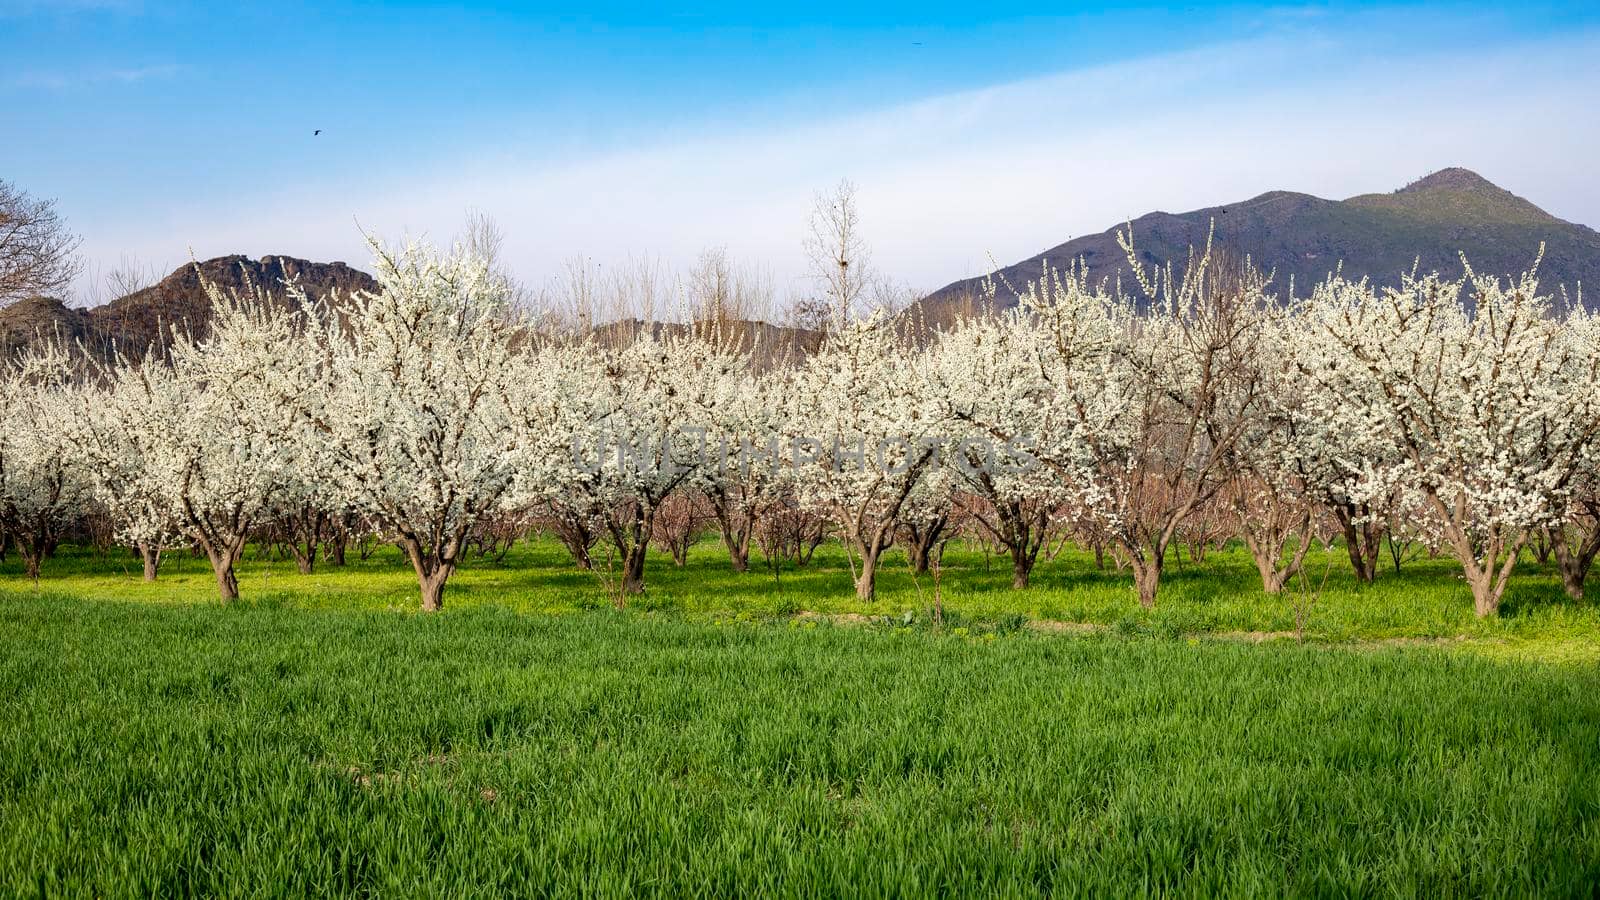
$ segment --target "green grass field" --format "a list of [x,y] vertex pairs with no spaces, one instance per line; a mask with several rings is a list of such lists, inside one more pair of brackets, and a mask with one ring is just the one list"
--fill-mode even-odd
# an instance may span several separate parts
[[[1337,560],[1299,642],[1290,598],[1261,595],[1245,556],[1230,551],[1172,573],[1156,612],[1138,612],[1125,574],[1100,573],[1081,555],[1042,564],[1034,589],[1012,593],[1005,564],[954,551],[941,584],[951,622],[939,629],[925,622],[933,585],[892,566],[877,604],[857,604],[836,551],[798,573],[733,575],[712,544],[701,545],[684,571],[652,558],[649,595],[616,613],[593,576],[573,571],[555,545],[523,545],[501,565],[473,563],[452,583],[442,615],[417,614],[414,578],[393,554],[304,578],[288,563],[251,560],[242,571],[243,603],[217,606],[205,563],[174,556],[155,585],[140,584],[134,561],[75,550],[50,561],[37,588],[0,566],[0,894],[103,895],[374,893],[397,897],[502,893],[920,895],[932,893],[1592,895],[1600,883],[1600,618],[1531,563],[1517,579],[1502,619],[1479,623],[1450,562],[1419,560],[1363,589]],[[1105,627],[1052,629],[1047,619]]]
[[[1283,637],[1296,630],[1297,592],[1266,596],[1247,554],[1238,548],[1209,554],[1203,564],[1170,562],[1156,610],[1145,612],[1135,602],[1129,573],[1096,569],[1091,556],[1070,548],[1053,560],[1040,562],[1030,590],[1013,591],[1008,561],[954,543],[947,554],[940,595],[953,623],[980,626],[1019,616],[1035,622],[1084,623],[1127,634]],[[1303,638],[1317,643],[1446,641],[1489,655],[1600,663],[1600,603],[1568,600],[1554,571],[1525,557],[1497,619],[1477,620],[1457,563],[1446,557],[1408,559],[1396,575],[1387,560],[1376,585],[1357,583],[1341,550],[1313,552],[1307,564],[1312,589],[1323,588],[1304,618]],[[750,573],[733,573],[719,544],[707,539],[692,550],[687,567],[675,568],[667,556],[653,553],[646,574],[648,595],[628,601],[636,610],[705,620],[785,618],[801,611],[832,615],[927,619],[935,588],[929,575],[913,578],[899,553],[891,551],[879,580],[879,599],[866,605],[855,598],[845,556],[835,544],[824,545],[811,565],[774,576],[753,560]],[[252,548],[239,568],[243,606],[412,612],[419,606],[415,576],[396,550],[384,546],[365,562],[352,555],[346,568],[323,565],[310,577],[298,574],[292,561],[268,559]],[[155,584],[142,583],[136,557],[69,548],[46,563],[38,586],[25,581],[16,558],[0,566],[0,597],[41,593],[138,604],[215,604],[215,584],[205,559],[170,553]],[[563,613],[593,609],[611,603],[596,574],[579,571],[553,540],[519,543],[502,562],[471,558],[448,584],[446,611],[486,606],[526,613]]]

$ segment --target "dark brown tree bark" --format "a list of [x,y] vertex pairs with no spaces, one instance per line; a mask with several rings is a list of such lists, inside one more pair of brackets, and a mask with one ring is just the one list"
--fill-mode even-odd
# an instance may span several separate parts
[[159,570],[161,553],[161,547],[154,543],[141,543],[138,548],[141,557],[143,568],[143,580],[148,583],[156,581]]
[[741,573],[748,571],[750,550],[760,511],[750,504],[740,502],[735,491],[720,487],[708,492],[707,497],[713,516],[717,523],[720,537],[729,555],[732,568]]
[[927,521],[920,523],[907,523],[903,527],[906,537],[906,552],[914,573],[919,575],[926,574],[930,571],[931,562],[949,523],[949,511],[947,510]]
[[245,541],[243,534],[236,537],[224,539],[202,539],[202,546],[212,567],[220,598],[225,605],[239,599],[239,586],[236,573],[236,565],[243,552]]
[[1145,554],[1141,552],[1133,556],[1131,561],[1137,597],[1141,606],[1146,609],[1153,609],[1155,605],[1164,564],[1165,552]]
[[1584,584],[1597,554],[1600,554],[1600,519],[1592,519],[1585,527],[1545,529],[1545,543],[1555,557],[1565,592],[1574,600],[1584,600]]
[[876,575],[881,557],[883,552],[893,545],[893,524],[887,524],[882,528],[878,529],[865,541],[857,547],[861,564],[855,580],[856,594],[859,600],[872,603],[875,599]]
[[644,593],[644,574],[649,540],[654,524],[656,513],[656,505],[635,500],[628,503],[620,519],[614,517],[606,523],[614,544],[623,561],[623,568],[618,599],[619,608],[625,605],[627,597]]
[[[1375,521],[1368,510],[1354,504],[1336,503],[1332,507],[1343,533],[1344,543],[1356,577],[1363,583],[1372,583],[1375,579],[1379,561],[1384,533],[1383,525]],[[1357,519],[1364,519],[1359,525]]]
[[554,510],[550,522],[551,528],[571,556],[577,568],[586,571],[592,570],[593,564],[591,550],[600,538],[597,529],[593,527],[588,519],[578,514]]
[[412,565],[418,579],[423,612],[437,612],[442,610],[446,583],[457,567],[459,553],[463,543],[461,534],[452,535],[441,541],[434,541],[428,546],[414,536],[402,534],[398,543]]

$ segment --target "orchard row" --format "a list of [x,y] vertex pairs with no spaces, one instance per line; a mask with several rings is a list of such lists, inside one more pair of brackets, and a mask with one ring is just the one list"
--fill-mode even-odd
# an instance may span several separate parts
[[[1180,273],[1142,268],[1128,240],[1136,294],[1069,272],[1046,271],[1006,310],[994,290],[980,313],[936,329],[837,303],[815,350],[790,354],[762,346],[746,323],[717,320],[629,329],[557,329],[513,312],[510,284],[470,249],[374,248],[378,289],[313,303],[293,284],[211,295],[214,316],[203,336],[178,328],[160,348],[94,363],[73,347],[46,341],[8,367],[0,386],[9,421],[0,436],[0,525],[33,574],[58,541],[88,515],[112,522],[118,539],[143,552],[151,579],[162,548],[195,546],[209,558],[223,600],[239,595],[234,567],[247,542],[272,533],[315,555],[318,542],[366,534],[399,544],[415,569],[424,609],[436,609],[469,544],[506,528],[537,524],[559,535],[582,566],[602,541],[620,562],[618,598],[643,590],[651,541],[680,545],[694,522],[715,523],[736,569],[748,567],[753,547],[802,557],[829,535],[848,548],[859,597],[871,600],[882,554],[899,541],[924,566],[959,528],[1007,552],[1020,588],[1052,535],[1070,534],[1131,567],[1138,602],[1155,605],[1169,546],[1200,533],[1241,539],[1256,560],[1266,591],[1281,591],[1314,542],[1341,538],[1359,576],[1371,580],[1386,535],[1422,542],[1459,560],[1479,615],[1494,615],[1523,545],[1534,538],[1551,548],[1575,597],[1600,546],[1600,320],[1540,293],[1535,271],[1513,280],[1409,274],[1394,288],[1331,277],[1302,298],[1278,294],[1248,262],[1205,250]],[[805,452],[744,452],[730,466],[727,448],[805,448]]]

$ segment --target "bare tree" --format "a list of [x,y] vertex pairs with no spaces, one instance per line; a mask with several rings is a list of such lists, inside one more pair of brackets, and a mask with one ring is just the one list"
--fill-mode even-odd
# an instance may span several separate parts
[[656,514],[649,540],[660,548],[669,552],[675,565],[680,568],[686,565],[688,552],[699,536],[699,532],[706,519],[706,515],[702,499],[686,491],[665,498]]
[[123,254],[115,266],[108,268],[95,264],[90,265],[86,279],[87,283],[77,296],[81,306],[88,307],[99,306],[146,289],[158,283],[163,276],[160,268],[152,263],[147,263],[134,256]]
[[503,283],[507,291],[507,302],[512,309],[526,311],[532,304],[534,296],[527,286],[514,276],[508,268],[505,257],[505,235],[495,219],[483,210],[469,208],[463,227],[456,240],[467,252],[482,259],[487,265],[492,275]]
[[824,298],[808,295],[801,295],[792,298],[788,303],[784,323],[789,327],[809,332],[826,333],[830,330],[830,322],[832,318],[830,307]]
[[693,268],[688,272],[685,285],[688,305],[687,318],[690,322],[719,333],[740,327],[742,323],[767,320],[771,313],[772,286],[770,276],[759,268],[736,265],[729,257],[725,248],[718,247],[704,251]]
[[689,272],[687,278],[687,297],[691,321],[720,325],[743,318],[736,294],[736,278],[725,248],[717,247],[702,252],[696,264]]
[[601,331],[603,342],[618,348],[630,345],[642,334],[654,334],[663,314],[671,310],[674,278],[659,258],[642,255],[626,259],[608,269],[602,282],[600,319],[596,324]]
[[591,259],[580,254],[568,259],[553,288],[556,306],[555,313],[567,327],[579,335],[586,335],[601,321],[600,296],[601,277],[598,264]]
[[819,193],[815,196],[804,246],[815,282],[824,295],[832,317],[843,320],[860,311],[858,307],[873,283],[869,249],[861,230],[855,185],[846,179],[840,181],[831,192]]
[[1129,557],[1141,606],[1153,608],[1169,546],[1185,523],[1214,500],[1229,484],[1228,469],[1242,442],[1250,436],[1262,407],[1260,376],[1255,362],[1263,332],[1260,311],[1271,276],[1261,273],[1246,259],[1213,250],[1209,236],[1203,255],[1192,257],[1180,283],[1174,280],[1170,268],[1156,273],[1142,266],[1133,246],[1131,229],[1118,237],[1135,277],[1152,306],[1151,314],[1135,326],[1153,329],[1121,352],[1136,380],[1132,453],[1113,461],[1126,466],[1115,481],[1124,507],[1111,520],[1113,534]]
[[[76,299],[77,305],[84,308],[100,307],[157,285],[164,275],[154,263],[146,263],[133,256],[124,253],[115,266],[107,267],[97,263],[90,263],[81,280]],[[100,352],[108,357],[121,353],[136,356],[150,351],[151,347],[142,347],[138,338],[134,336],[138,324],[128,320],[142,317],[148,320],[148,311],[122,307],[111,319],[101,318],[102,326],[91,330],[87,338]]]
[[76,254],[82,239],[70,230],[51,200],[34,198],[9,182],[0,179],[0,306],[29,297],[44,294],[62,295],[81,270],[83,262]]

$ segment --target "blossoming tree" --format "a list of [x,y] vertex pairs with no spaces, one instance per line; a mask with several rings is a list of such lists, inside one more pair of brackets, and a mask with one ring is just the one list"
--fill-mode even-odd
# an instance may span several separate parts
[[883,552],[892,546],[902,514],[938,450],[937,434],[929,429],[935,422],[920,390],[919,357],[903,343],[881,313],[854,321],[839,315],[822,348],[801,365],[785,416],[785,442],[795,476],[797,493],[803,504],[831,516],[850,553],[858,598],[869,602],[875,595],[877,569]]
[[725,343],[689,333],[655,335],[647,331],[621,346],[607,346],[591,340],[545,349],[528,357],[535,370],[526,382],[534,391],[517,409],[527,441],[524,496],[541,499],[569,521],[597,523],[605,531],[622,563],[620,596],[643,592],[646,555],[657,516],[669,498],[691,487],[704,488],[715,475],[720,461],[720,444],[747,360]]
[[[1070,438],[1056,429],[1052,387],[1047,375],[1048,334],[1033,315],[1020,310],[968,320],[944,336],[934,348],[926,392],[939,409],[940,431],[946,437],[941,468],[959,483],[971,519],[982,532],[1005,547],[1011,558],[1014,588],[1025,589],[1046,537],[1052,513],[1070,498],[1080,482],[1074,477]],[[1062,468],[1054,472],[1044,468],[1033,452],[1042,433],[1063,438],[1054,459]]]
[[89,496],[89,483],[82,456],[74,452],[65,425],[73,410],[70,362],[65,351],[57,342],[47,341],[39,348],[10,364],[0,378],[0,408],[6,411],[6,423],[0,430],[0,529],[9,532],[23,558],[26,576],[38,579],[42,560],[53,552],[66,526],[78,515]]
[[482,259],[464,251],[444,253],[416,243],[392,251],[373,244],[377,289],[348,296],[306,345],[306,355],[319,360],[320,389],[307,394],[308,436],[322,445],[317,463],[344,503],[357,510],[404,551],[418,579],[423,610],[442,609],[445,584],[458,566],[470,530],[502,513],[518,469],[520,449],[509,406],[519,370],[507,304],[509,285]]
[[[287,302],[275,300],[259,285],[228,294],[209,284],[205,285],[214,309],[207,337],[175,328],[167,360],[149,354],[139,363],[125,365],[103,396],[109,417],[99,426],[117,433],[98,455],[101,467],[96,477],[100,490],[119,506],[126,536],[147,545],[158,544],[169,526],[201,547],[211,564],[221,599],[227,603],[240,595],[235,567],[253,530],[268,514],[273,499],[290,478],[306,437],[301,427],[301,405],[313,373],[298,341],[306,326],[303,294],[289,286]],[[113,463],[112,454],[127,454]]]
[[1552,315],[1548,298],[1538,293],[1537,266],[1509,284],[1471,271],[1460,282],[1409,274],[1399,287],[1378,292],[1367,285],[1333,278],[1319,289],[1309,313],[1310,338],[1342,350],[1331,366],[1317,369],[1316,386],[1334,402],[1361,413],[1353,418],[1402,449],[1392,462],[1361,453],[1359,438],[1352,448],[1362,475],[1361,491],[1374,496],[1407,489],[1419,495],[1420,524],[1461,563],[1479,616],[1495,616],[1529,530],[1560,521],[1574,481],[1600,429],[1600,371],[1590,346]]

